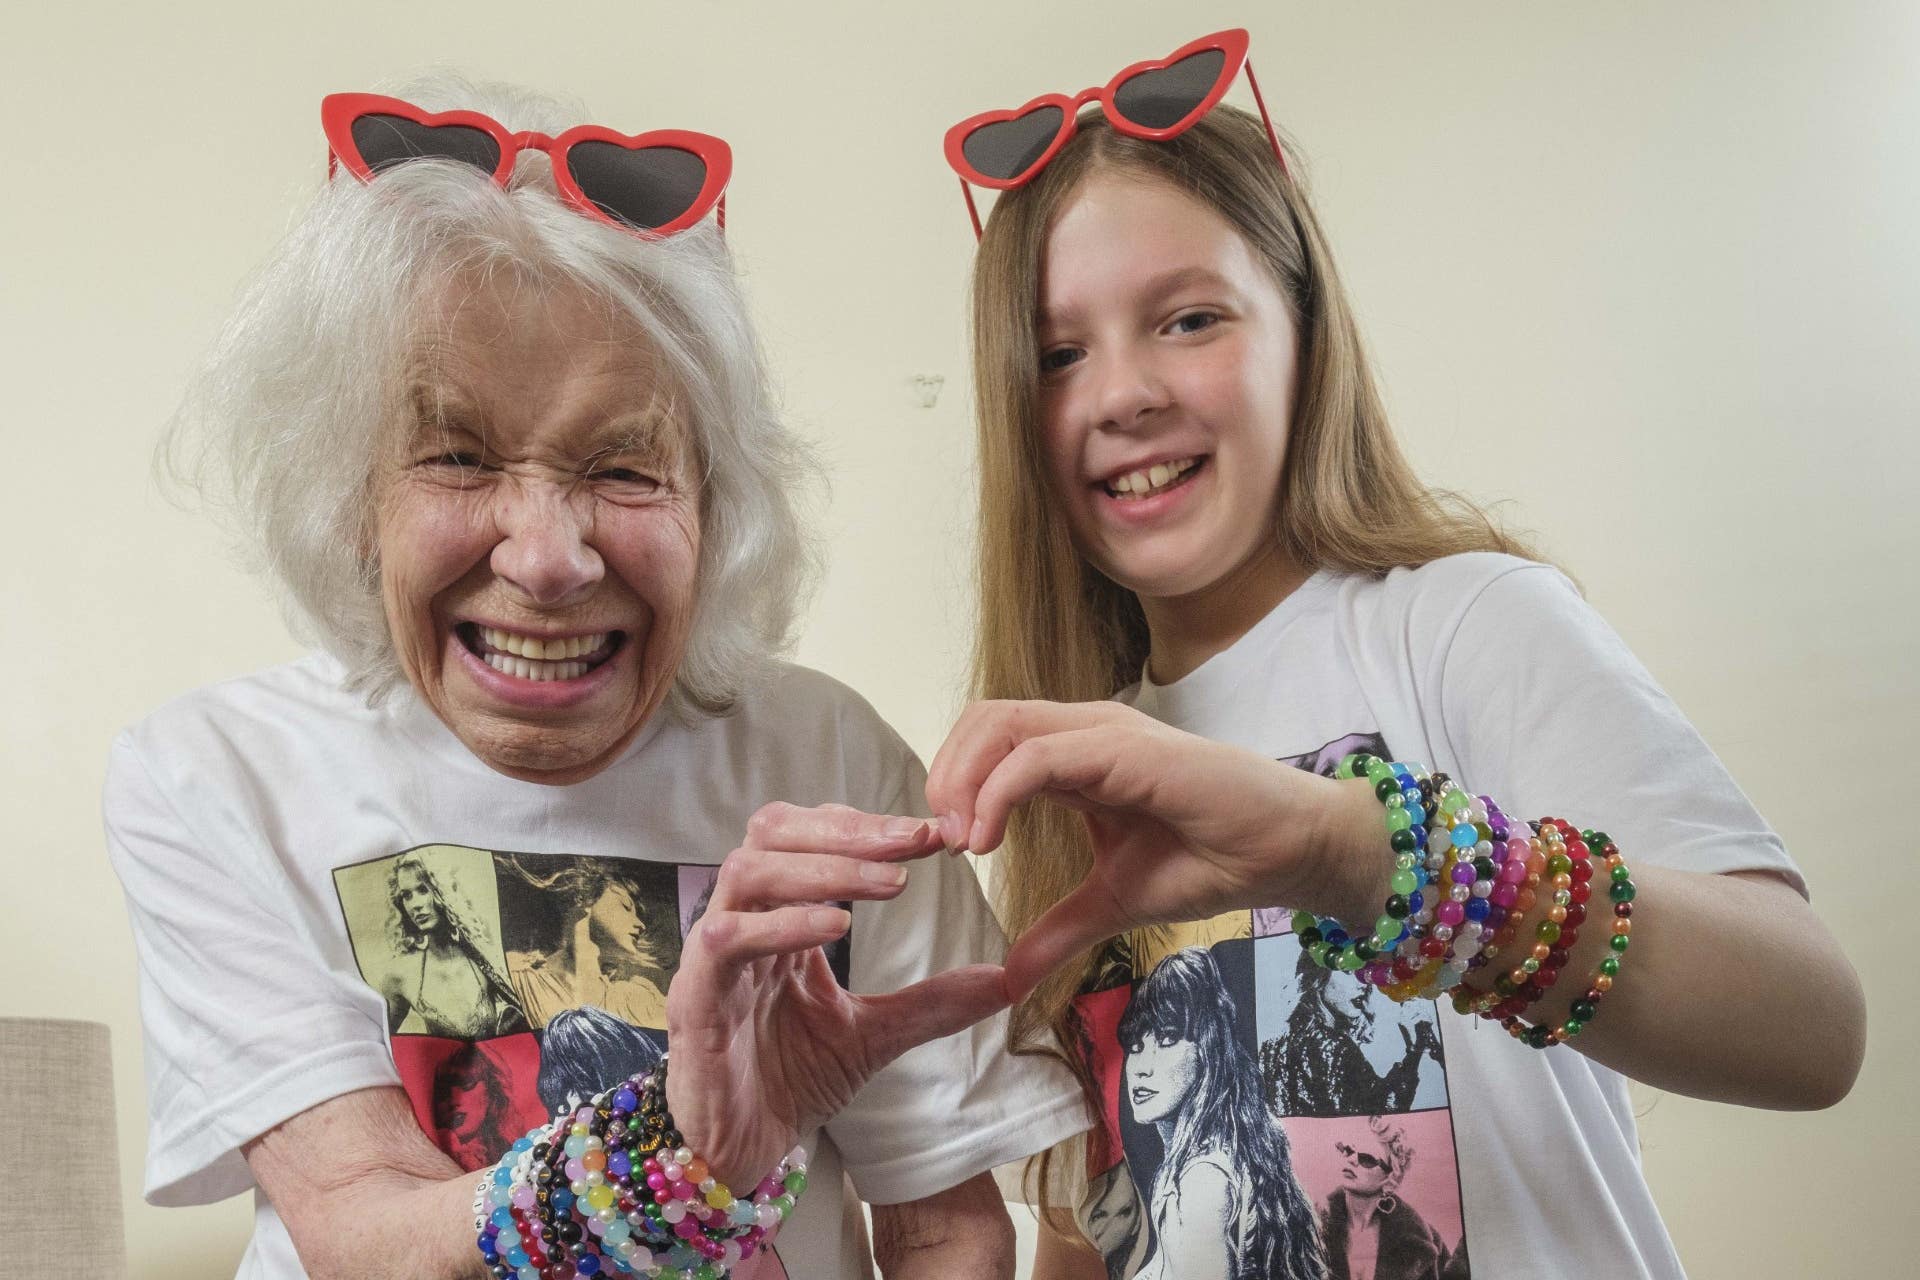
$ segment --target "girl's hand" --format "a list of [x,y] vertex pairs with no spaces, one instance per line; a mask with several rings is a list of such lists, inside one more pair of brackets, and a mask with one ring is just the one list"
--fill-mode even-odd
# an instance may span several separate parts
[[1334,782],[1246,751],[1173,729],[1118,703],[1000,702],[977,703],[964,713],[933,762],[926,793],[947,844],[985,854],[1000,845],[1011,809],[1037,796],[1082,812],[1095,856],[1086,880],[1016,940],[1005,962],[1010,997],[1022,999],[1048,972],[1107,938],[1144,925],[1203,919],[1227,910],[1286,904],[1369,924],[1387,895],[1392,866],[1378,805],[1364,782]]
[[834,805],[810,809],[774,803],[753,816],[745,843],[723,861],[707,911],[689,933],[667,999],[671,1059],[668,1106],[686,1141],[737,1194],[746,1193],[806,1134],[839,1113],[872,1075],[912,1047],[960,1030],[1006,1007],[1003,970],[978,964],[939,974],[892,994],[852,995],[836,982],[821,947],[846,933],[852,918],[836,901],[893,899],[906,887],[906,862],[941,848],[937,832],[924,820],[871,815]]

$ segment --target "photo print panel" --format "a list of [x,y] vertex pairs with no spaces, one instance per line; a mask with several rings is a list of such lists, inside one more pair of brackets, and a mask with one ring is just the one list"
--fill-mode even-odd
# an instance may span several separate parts
[[508,972],[507,958],[501,940],[499,900],[491,852],[454,845],[422,845],[397,854],[336,869],[333,879],[351,945],[363,980],[384,998],[389,1036],[428,1036],[464,1040],[486,1039],[528,1030],[528,1018]]

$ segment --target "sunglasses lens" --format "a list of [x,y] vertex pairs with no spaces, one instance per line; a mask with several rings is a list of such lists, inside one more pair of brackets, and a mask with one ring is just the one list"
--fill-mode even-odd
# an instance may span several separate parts
[[498,142],[484,130],[462,125],[425,125],[394,115],[366,114],[354,119],[350,128],[356,149],[371,170],[377,171],[408,160],[431,157],[449,159],[469,164],[491,175],[499,167],[500,153]]
[[1060,133],[1064,122],[1064,112],[1059,106],[1047,105],[1019,117],[981,126],[968,134],[962,144],[962,151],[969,165],[980,174],[999,181],[1012,180],[1029,170]]
[[1207,97],[1219,80],[1225,64],[1225,51],[1210,49],[1189,56],[1169,66],[1144,72],[1125,81],[1113,94],[1113,104],[1117,112],[1128,121],[1146,128],[1165,129],[1180,123]]
[[576,143],[567,150],[567,168],[576,185],[603,213],[639,230],[652,230],[677,220],[696,204],[707,178],[707,164],[698,154],[676,147],[658,146],[633,149],[615,143],[589,140]]

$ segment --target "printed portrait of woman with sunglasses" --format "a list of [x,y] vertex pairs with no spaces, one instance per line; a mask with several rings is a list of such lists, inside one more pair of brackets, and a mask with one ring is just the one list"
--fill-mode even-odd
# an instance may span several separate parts
[[[147,1191],[157,1203],[192,1204],[254,1189],[260,1206],[241,1277],[847,1276],[996,1274],[1011,1266],[1012,1225],[989,1173],[1084,1127],[1077,1087],[1060,1064],[1007,1052],[1001,937],[970,868],[937,852],[915,756],[854,692],[782,658],[815,556],[799,503],[815,464],[779,416],[719,225],[732,151],[705,133],[586,126],[553,99],[442,76],[390,95],[330,95],[320,111],[331,176],[247,286],[173,423],[172,457],[223,505],[316,649],[303,660],[185,694],[124,733],[114,746],[104,812],[140,955],[151,1115]],[[391,916],[403,910],[454,959],[425,948],[395,989]],[[421,867],[460,886],[458,930]],[[484,1091],[448,1063],[485,1065]]]

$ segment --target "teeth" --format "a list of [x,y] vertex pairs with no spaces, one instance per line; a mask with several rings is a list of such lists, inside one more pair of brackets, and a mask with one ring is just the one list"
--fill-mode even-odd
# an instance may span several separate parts
[[1165,487],[1192,469],[1197,464],[1194,458],[1186,458],[1127,473],[1108,482],[1108,489],[1117,494],[1147,494]]
[[600,633],[584,636],[546,640],[489,627],[480,627],[480,633],[487,646],[507,654],[538,661],[553,662],[579,658],[600,648],[606,643],[609,633]]
[[486,653],[482,658],[488,665],[501,672],[523,679],[539,682],[576,679],[584,675],[589,668],[585,662],[573,661],[543,661],[497,653]]

